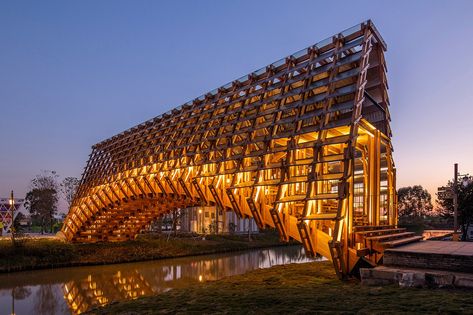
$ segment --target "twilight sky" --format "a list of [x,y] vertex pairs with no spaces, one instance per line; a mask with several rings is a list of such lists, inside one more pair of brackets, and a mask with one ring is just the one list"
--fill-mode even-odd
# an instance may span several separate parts
[[0,5],[0,197],[6,197],[12,188],[19,197],[24,197],[31,179],[42,170],[56,170],[62,177],[73,176],[80,177],[93,144],[153,117],[226,83],[369,18],[373,20],[388,45],[387,59],[395,160],[398,177],[397,187],[420,184],[433,192],[453,176],[453,162],[458,162],[461,173],[473,173],[473,140],[471,131],[473,120],[473,1],[192,1],[4,1]]

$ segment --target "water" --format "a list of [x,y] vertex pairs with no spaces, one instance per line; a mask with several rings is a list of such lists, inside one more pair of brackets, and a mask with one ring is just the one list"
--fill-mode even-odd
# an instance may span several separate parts
[[132,299],[143,296],[158,294],[176,288],[182,288],[194,283],[219,279],[223,277],[246,273],[251,270],[285,264],[310,262],[315,260],[306,257],[301,246],[289,246],[230,253],[133,263],[101,266],[61,268],[60,269],[31,271],[0,275],[0,315],[9,314],[23,315],[62,314],[78,314],[95,307],[117,301]]

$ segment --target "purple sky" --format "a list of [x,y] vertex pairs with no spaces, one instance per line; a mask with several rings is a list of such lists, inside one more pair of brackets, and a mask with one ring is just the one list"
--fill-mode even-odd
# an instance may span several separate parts
[[6,197],[12,188],[20,198],[26,193],[30,180],[42,170],[55,170],[62,176],[80,176],[93,144],[166,111],[217,87],[369,18],[374,21],[388,45],[387,58],[395,158],[398,174],[398,187],[420,184],[432,191],[452,177],[453,163],[458,162],[462,173],[473,173],[473,142],[471,134],[473,115],[473,1],[171,1],[164,3],[152,1],[10,1],[0,1],[0,146],[0,196]]

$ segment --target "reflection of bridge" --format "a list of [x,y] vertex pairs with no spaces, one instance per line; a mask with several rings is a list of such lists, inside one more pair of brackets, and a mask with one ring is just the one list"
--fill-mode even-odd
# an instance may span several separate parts
[[[173,209],[201,205],[212,205],[221,210],[230,209],[242,217],[253,217],[260,227],[276,227],[283,240],[295,239],[303,243],[308,254],[320,254],[332,260],[339,275],[350,273],[361,258],[376,263],[380,259],[383,246],[377,243],[406,236],[393,228],[380,229],[376,226],[394,226],[397,222],[394,165],[391,152],[388,100],[384,52],[386,45],[372,23],[367,21],[221,87],[179,107],[93,146],[77,195],[71,207],[62,232],[69,241],[125,240],[132,238],[158,216]],[[395,232],[394,237],[374,238]]]
[[[298,246],[288,246],[247,251],[243,252],[152,261],[133,263],[99,266],[60,268],[52,270],[44,270],[28,271],[15,274],[6,274],[0,275],[0,313],[6,312],[12,297],[18,314],[76,314],[84,312],[92,308],[118,301],[129,300],[137,297],[158,294],[177,288],[186,288],[190,285],[202,281],[216,280],[225,277],[240,274],[260,268],[267,268],[276,265],[314,261],[306,257],[302,248]],[[14,297],[10,296],[14,290]]]
[[[237,255],[233,254],[212,258],[207,258],[189,262],[185,259],[174,261],[138,264],[123,265],[123,270],[117,271],[117,266],[110,266],[113,271],[101,269],[87,274],[82,273],[74,277],[74,280],[67,281],[63,286],[64,297],[73,314],[79,314],[96,307],[111,303],[113,301],[119,301],[133,299],[138,297],[159,294],[175,288],[184,288],[193,283],[216,280],[228,276],[239,274],[254,269],[268,267],[274,264],[294,263],[300,261],[305,261],[305,258],[299,248],[289,250],[289,254],[277,252],[271,249],[244,253]],[[130,266],[138,265],[134,268]]]

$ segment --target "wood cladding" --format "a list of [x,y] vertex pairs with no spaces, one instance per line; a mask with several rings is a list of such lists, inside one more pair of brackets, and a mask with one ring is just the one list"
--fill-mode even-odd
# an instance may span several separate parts
[[[283,240],[295,239],[303,243],[308,255],[320,254],[332,260],[339,276],[343,276],[351,272],[360,258],[360,244],[354,236],[355,227],[393,225],[397,223],[394,162],[392,158],[391,133],[384,52],[386,45],[371,21],[367,21],[212,91],[198,98],[93,146],[77,194],[61,231],[67,240],[79,242],[119,241],[133,238],[159,216],[175,209],[206,205],[216,206],[222,213],[230,210],[242,217],[253,217],[260,228],[275,227]],[[377,264],[382,253],[369,252],[362,258]]]

